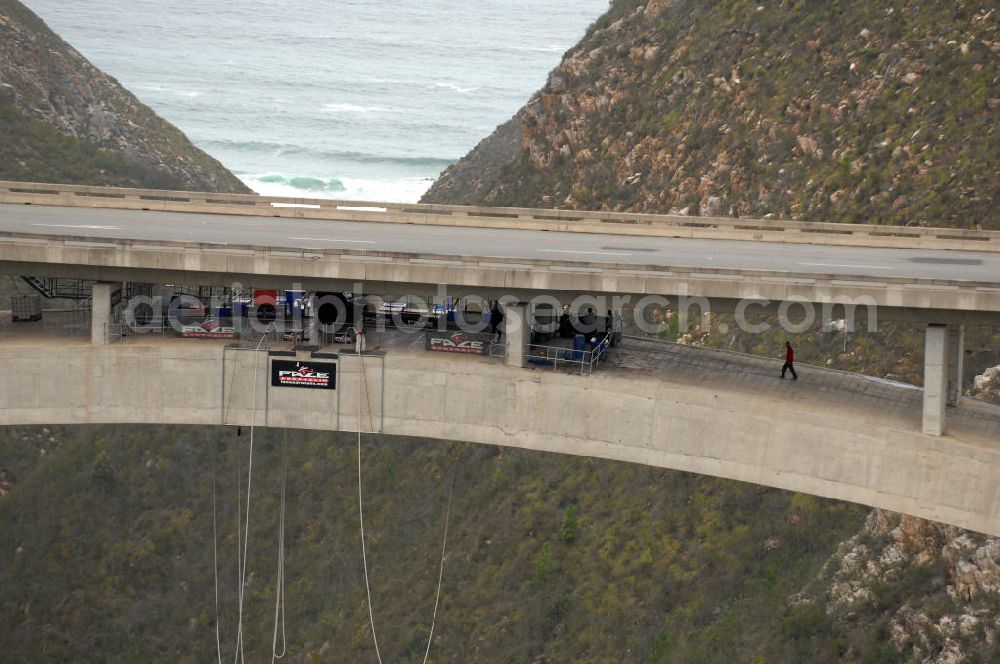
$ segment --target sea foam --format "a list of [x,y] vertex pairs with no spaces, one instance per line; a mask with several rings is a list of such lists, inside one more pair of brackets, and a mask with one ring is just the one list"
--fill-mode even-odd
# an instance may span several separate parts
[[277,197],[300,197],[321,198],[352,201],[399,202],[412,202],[418,200],[433,182],[433,178],[419,177],[388,179],[336,178],[291,177],[275,174],[254,175],[240,174],[241,180],[258,194]]
[[452,83],[444,82],[435,82],[431,84],[431,88],[442,88],[454,91],[462,94],[466,94],[478,91],[479,87],[463,87]]
[[323,110],[330,113],[378,113],[391,112],[392,109],[380,106],[369,106],[346,103],[330,103],[324,105]]

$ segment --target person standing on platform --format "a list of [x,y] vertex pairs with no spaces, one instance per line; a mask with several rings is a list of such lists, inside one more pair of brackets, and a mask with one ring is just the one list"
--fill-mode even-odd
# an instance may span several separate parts
[[366,352],[366,341],[364,325],[363,323],[358,325],[354,328],[355,336],[355,350],[358,355],[362,354]]
[[494,301],[491,306],[490,317],[491,335],[495,338],[497,337],[498,331],[503,319],[503,315],[498,301]]
[[797,375],[794,366],[794,349],[788,341],[786,341],[786,355],[785,362],[782,368],[781,375],[781,379],[785,378],[786,371],[790,371],[792,375],[792,380],[797,380]]

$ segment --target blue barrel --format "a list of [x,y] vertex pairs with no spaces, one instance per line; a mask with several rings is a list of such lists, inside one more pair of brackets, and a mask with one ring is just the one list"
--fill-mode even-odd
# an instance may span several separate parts
[[573,360],[578,361],[582,360],[584,351],[586,350],[586,337],[582,334],[577,334],[574,336],[573,347]]
[[235,302],[233,306],[235,315],[240,316],[248,316],[248,302]]
[[228,306],[222,306],[217,309],[217,315],[221,318],[231,318],[233,314],[232,308]]

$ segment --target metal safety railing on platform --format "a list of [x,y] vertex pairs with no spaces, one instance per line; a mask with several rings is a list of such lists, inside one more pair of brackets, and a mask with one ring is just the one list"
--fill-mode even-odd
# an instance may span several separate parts
[[491,357],[506,358],[507,353],[506,350],[506,344],[501,342],[499,334],[495,334],[489,345],[488,355]]
[[601,340],[589,343],[590,349],[565,348],[567,347],[532,344],[528,346],[527,362],[539,366],[550,366],[555,370],[570,368],[574,370],[578,368],[581,375],[590,375],[597,366],[606,358],[611,342],[611,334],[607,333]]
[[106,343],[110,343],[119,342],[129,335],[130,331],[127,325],[120,323],[108,323],[104,325],[104,337]]
[[[581,375],[589,375],[603,362],[608,361],[608,355],[611,350],[613,333],[609,332],[598,341],[593,342],[591,349],[576,349],[563,346],[557,346],[538,344],[529,344],[527,353],[525,357],[527,363],[537,366],[552,367],[553,370],[566,369],[579,370]],[[506,358],[507,354],[506,344],[502,342],[498,334],[489,344],[488,353],[489,357]]]
[[73,310],[55,312],[43,311],[43,327],[46,332],[54,332],[63,336],[91,336],[91,313],[89,309],[78,308]]

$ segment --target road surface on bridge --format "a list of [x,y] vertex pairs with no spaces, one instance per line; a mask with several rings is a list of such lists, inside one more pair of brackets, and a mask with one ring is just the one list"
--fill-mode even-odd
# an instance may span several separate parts
[[1000,284],[1000,254],[994,252],[944,251],[811,245],[748,241],[687,239],[501,229],[440,227],[407,224],[108,209],[47,207],[0,203],[0,232],[8,232],[94,239],[120,239],[144,242],[187,242],[300,250],[339,249],[520,259],[642,265],[663,267],[757,270],[871,278],[938,279]]

